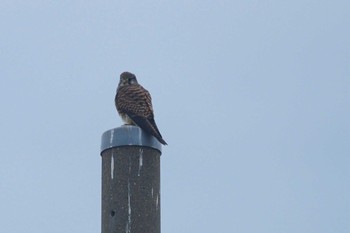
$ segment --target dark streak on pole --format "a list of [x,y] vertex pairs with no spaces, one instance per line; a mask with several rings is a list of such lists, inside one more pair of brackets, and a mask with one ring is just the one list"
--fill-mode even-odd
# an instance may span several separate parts
[[129,125],[126,125],[107,131],[102,136],[101,150],[102,162],[102,233],[118,233],[122,232],[129,233],[160,233],[160,165],[161,145],[155,138],[144,133],[139,127]]

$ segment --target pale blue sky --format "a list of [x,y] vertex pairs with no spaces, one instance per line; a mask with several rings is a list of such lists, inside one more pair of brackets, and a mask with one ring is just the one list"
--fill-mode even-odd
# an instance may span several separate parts
[[162,202],[162,233],[192,232],[287,233],[350,233],[350,28],[350,1],[316,1],[307,0],[285,1],[270,0],[226,1],[42,1],[1,0],[0,5],[0,99],[1,103],[0,192],[0,231],[10,233],[28,232],[43,233],[81,232],[90,233],[100,232],[101,160],[99,155],[100,137],[103,132],[122,124],[114,107],[114,96],[120,73],[126,70],[135,73],[139,82],[151,92],[158,126],[169,145],[163,148],[161,174]]

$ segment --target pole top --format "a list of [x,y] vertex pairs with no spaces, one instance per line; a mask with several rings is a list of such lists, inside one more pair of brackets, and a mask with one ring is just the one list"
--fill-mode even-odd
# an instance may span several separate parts
[[107,131],[102,134],[101,143],[101,153],[106,150],[111,148],[125,146],[141,146],[153,148],[157,150],[161,153],[161,145],[156,138],[142,131],[139,127],[132,125],[124,125]]

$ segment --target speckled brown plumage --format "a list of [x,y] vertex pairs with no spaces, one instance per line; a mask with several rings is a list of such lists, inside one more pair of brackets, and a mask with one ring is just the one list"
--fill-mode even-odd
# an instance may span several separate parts
[[156,137],[159,142],[165,145],[168,145],[163,139],[159,131],[155,122],[154,117],[151,97],[148,91],[139,84],[138,83],[134,74],[127,72],[123,72],[120,76],[120,80],[115,98],[115,104],[118,112],[121,117],[126,124],[134,124],[138,126],[146,132]]

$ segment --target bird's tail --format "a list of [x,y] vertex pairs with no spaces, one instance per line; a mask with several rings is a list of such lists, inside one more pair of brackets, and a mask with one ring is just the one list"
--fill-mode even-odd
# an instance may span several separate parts
[[133,116],[131,118],[134,122],[137,125],[142,129],[149,134],[150,134],[156,138],[161,144],[166,145],[167,145],[166,141],[163,139],[161,134],[157,127],[157,126],[153,118],[150,119],[141,117]]

